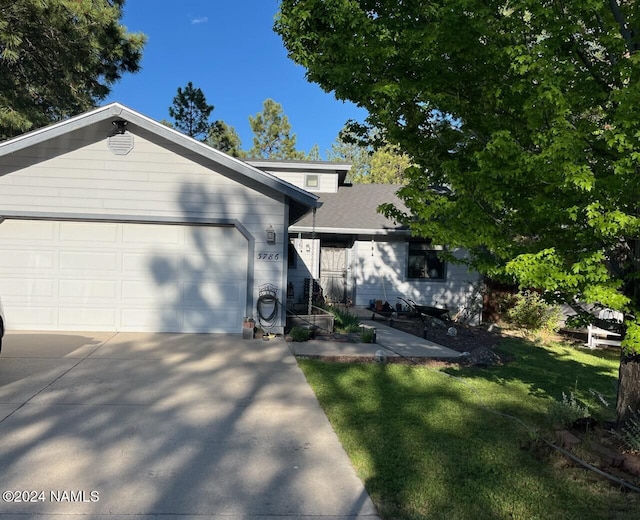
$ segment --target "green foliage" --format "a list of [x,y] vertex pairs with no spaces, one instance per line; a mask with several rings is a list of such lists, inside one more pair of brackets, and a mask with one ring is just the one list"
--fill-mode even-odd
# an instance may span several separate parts
[[627,354],[631,355],[635,352],[637,356],[637,346],[640,345],[640,317],[636,317],[636,319],[630,319],[626,321],[626,333],[624,338],[622,342],[622,348]]
[[640,413],[637,411],[631,411],[626,422],[619,431],[615,431],[616,436],[621,440],[628,449],[640,452]]
[[241,140],[234,127],[228,125],[223,121],[217,120],[210,126],[208,135],[205,142],[210,146],[228,154],[234,157],[242,157],[241,144]]
[[397,146],[387,144],[382,147],[375,150],[371,156],[369,174],[360,178],[354,178],[354,182],[385,184],[405,184],[404,171],[412,165],[410,157],[402,153]]
[[360,331],[360,322],[358,317],[348,312],[348,310],[344,310],[340,308],[331,306],[328,306],[324,309],[334,315],[334,328],[336,332],[351,333]]
[[352,183],[355,176],[357,178],[367,174],[370,168],[370,151],[366,146],[362,146],[349,137],[349,129],[345,127],[339,134],[331,148],[327,153],[329,161],[336,162],[345,162],[351,164],[351,169],[348,176],[348,180]]
[[254,134],[252,147],[247,154],[249,158],[258,159],[305,159],[305,153],[296,150],[296,136],[291,134],[291,125],[280,104],[271,99],[266,99],[263,104],[263,111],[249,117],[250,126]]
[[[364,143],[354,134],[349,131],[348,124],[340,133],[328,154],[330,160],[348,162],[352,164],[349,174],[349,180],[354,183],[404,184],[404,171],[411,166],[411,158],[400,151],[398,147],[383,142],[377,143],[375,148]],[[375,139],[372,134],[371,139]]]
[[5,139],[88,110],[107,97],[113,84],[120,79],[123,73],[138,71],[143,47],[146,39],[145,35],[128,33],[120,23],[124,0],[99,1],[81,0],[15,0],[1,2],[0,13],[0,139]]
[[374,329],[370,328],[366,327],[368,328],[362,328],[361,333],[361,342],[364,343],[373,343],[374,341],[374,335],[375,337]]
[[310,340],[310,333],[309,329],[299,326],[293,326],[289,332],[289,334],[294,342],[304,342]]
[[[388,143],[398,146],[417,165],[404,171],[405,186],[399,192],[411,215],[387,206],[384,213],[410,223],[413,232],[439,243],[469,249],[473,266],[488,274],[510,277],[525,287],[537,287],[560,301],[594,303],[640,316],[639,257],[640,216],[638,212],[640,148],[640,44],[635,36],[640,32],[640,12],[635,2],[547,1],[486,2],[463,0],[436,2],[282,0],[275,26],[293,60],[307,69],[307,77],[340,99],[349,100],[366,109],[370,115],[359,136],[376,129]],[[640,343],[627,341],[627,348],[639,352]]]
[[174,125],[176,129],[193,138],[204,139],[209,135],[212,126],[209,122],[209,118],[215,106],[207,104],[204,94],[200,88],[195,88],[191,81],[183,88],[179,87],[176,95],[173,100],[173,104],[169,108],[169,114],[175,121]]
[[588,407],[579,402],[572,391],[568,395],[564,392],[562,392],[562,400],[560,401],[553,400],[549,406],[549,416],[552,424],[556,425],[569,426],[579,419],[589,417],[590,415]]
[[547,304],[539,294],[533,291],[526,291],[515,296],[511,306],[506,312],[504,320],[529,333],[539,332],[537,331],[553,332],[558,330],[559,322],[561,315],[560,311],[557,307]]

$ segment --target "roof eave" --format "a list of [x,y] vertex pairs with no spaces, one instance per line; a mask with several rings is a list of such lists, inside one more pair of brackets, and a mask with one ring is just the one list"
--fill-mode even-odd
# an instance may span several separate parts
[[411,233],[409,229],[388,228],[377,228],[373,229],[365,228],[350,228],[328,227],[320,227],[298,226],[294,225],[289,227],[289,232],[300,233],[325,233],[336,234],[359,235],[410,235]]
[[9,154],[63,135],[65,134],[114,117],[123,119],[218,164],[232,169],[306,207],[315,209],[321,205],[317,196],[242,161],[226,154],[132,110],[121,104],[116,102],[77,116],[19,136],[0,144],[0,156]]

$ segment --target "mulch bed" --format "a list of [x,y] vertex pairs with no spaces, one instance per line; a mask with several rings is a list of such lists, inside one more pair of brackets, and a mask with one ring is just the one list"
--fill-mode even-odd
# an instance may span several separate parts
[[[466,352],[473,353],[476,349],[485,348],[491,349],[502,339],[501,335],[495,332],[491,332],[485,328],[481,327],[472,327],[455,323],[449,323],[441,322],[442,325],[425,324],[418,318],[403,317],[402,319],[393,319],[393,327],[416,336],[423,337],[438,344],[459,352]],[[456,330],[455,336],[449,334],[448,329],[453,326]],[[389,325],[389,320],[381,321],[384,325]]]

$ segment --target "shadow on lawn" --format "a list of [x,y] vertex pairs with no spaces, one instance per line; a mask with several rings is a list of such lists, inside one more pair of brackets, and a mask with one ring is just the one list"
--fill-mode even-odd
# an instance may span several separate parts
[[[524,448],[532,440],[524,429],[512,421],[489,413],[468,386],[435,370],[404,365],[358,365],[304,361],[300,364],[383,518],[405,519],[538,518],[615,518],[614,513],[629,514],[628,504],[606,486],[593,493],[595,487],[588,487]],[[489,405],[501,412],[513,413],[526,421],[539,419],[543,409],[529,397],[554,397],[575,388],[576,378],[588,395],[588,388],[608,388],[615,379],[606,369],[573,360],[560,348],[550,351],[517,340],[503,347],[517,359],[509,365],[487,369],[448,369],[449,374],[474,380],[483,395],[491,394]],[[509,386],[502,395],[494,384]]]
[[520,382],[528,386],[529,394],[535,397],[561,399],[563,392],[568,395],[571,391],[579,399],[587,403],[596,403],[592,390],[608,398],[613,408],[617,389],[617,367],[619,363],[619,354],[614,351],[578,349],[570,344],[555,344],[547,349],[527,340],[510,338],[504,340],[497,349],[512,360],[503,365],[485,368],[451,368],[444,371],[449,374],[468,379],[479,379],[502,385],[512,382]]

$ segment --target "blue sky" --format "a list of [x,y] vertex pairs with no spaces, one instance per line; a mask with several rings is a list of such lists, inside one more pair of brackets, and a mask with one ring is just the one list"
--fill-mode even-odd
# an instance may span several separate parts
[[307,152],[317,142],[323,157],[348,119],[363,120],[367,113],[351,104],[337,101],[331,93],[325,93],[316,85],[305,81],[304,69],[290,61],[279,37],[272,29],[279,2],[275,0],[153,0],[127,0],[122,21],[129,31],[146,33],[148,39],[143,55],[141,72],[134,74],[126,74],[114,87],[106,102],[118,101],[156,120],[169,119],[168,110],[179,87],[183,87],[190,81],[204,92],[208,103],[215,105],[211,120],[220,119],[235,127],[241,138],[243,150],[252,147],[252,134],[247,117],[261,111],[263,101],[269,97],[281,104],[297,137],[297,148]]

